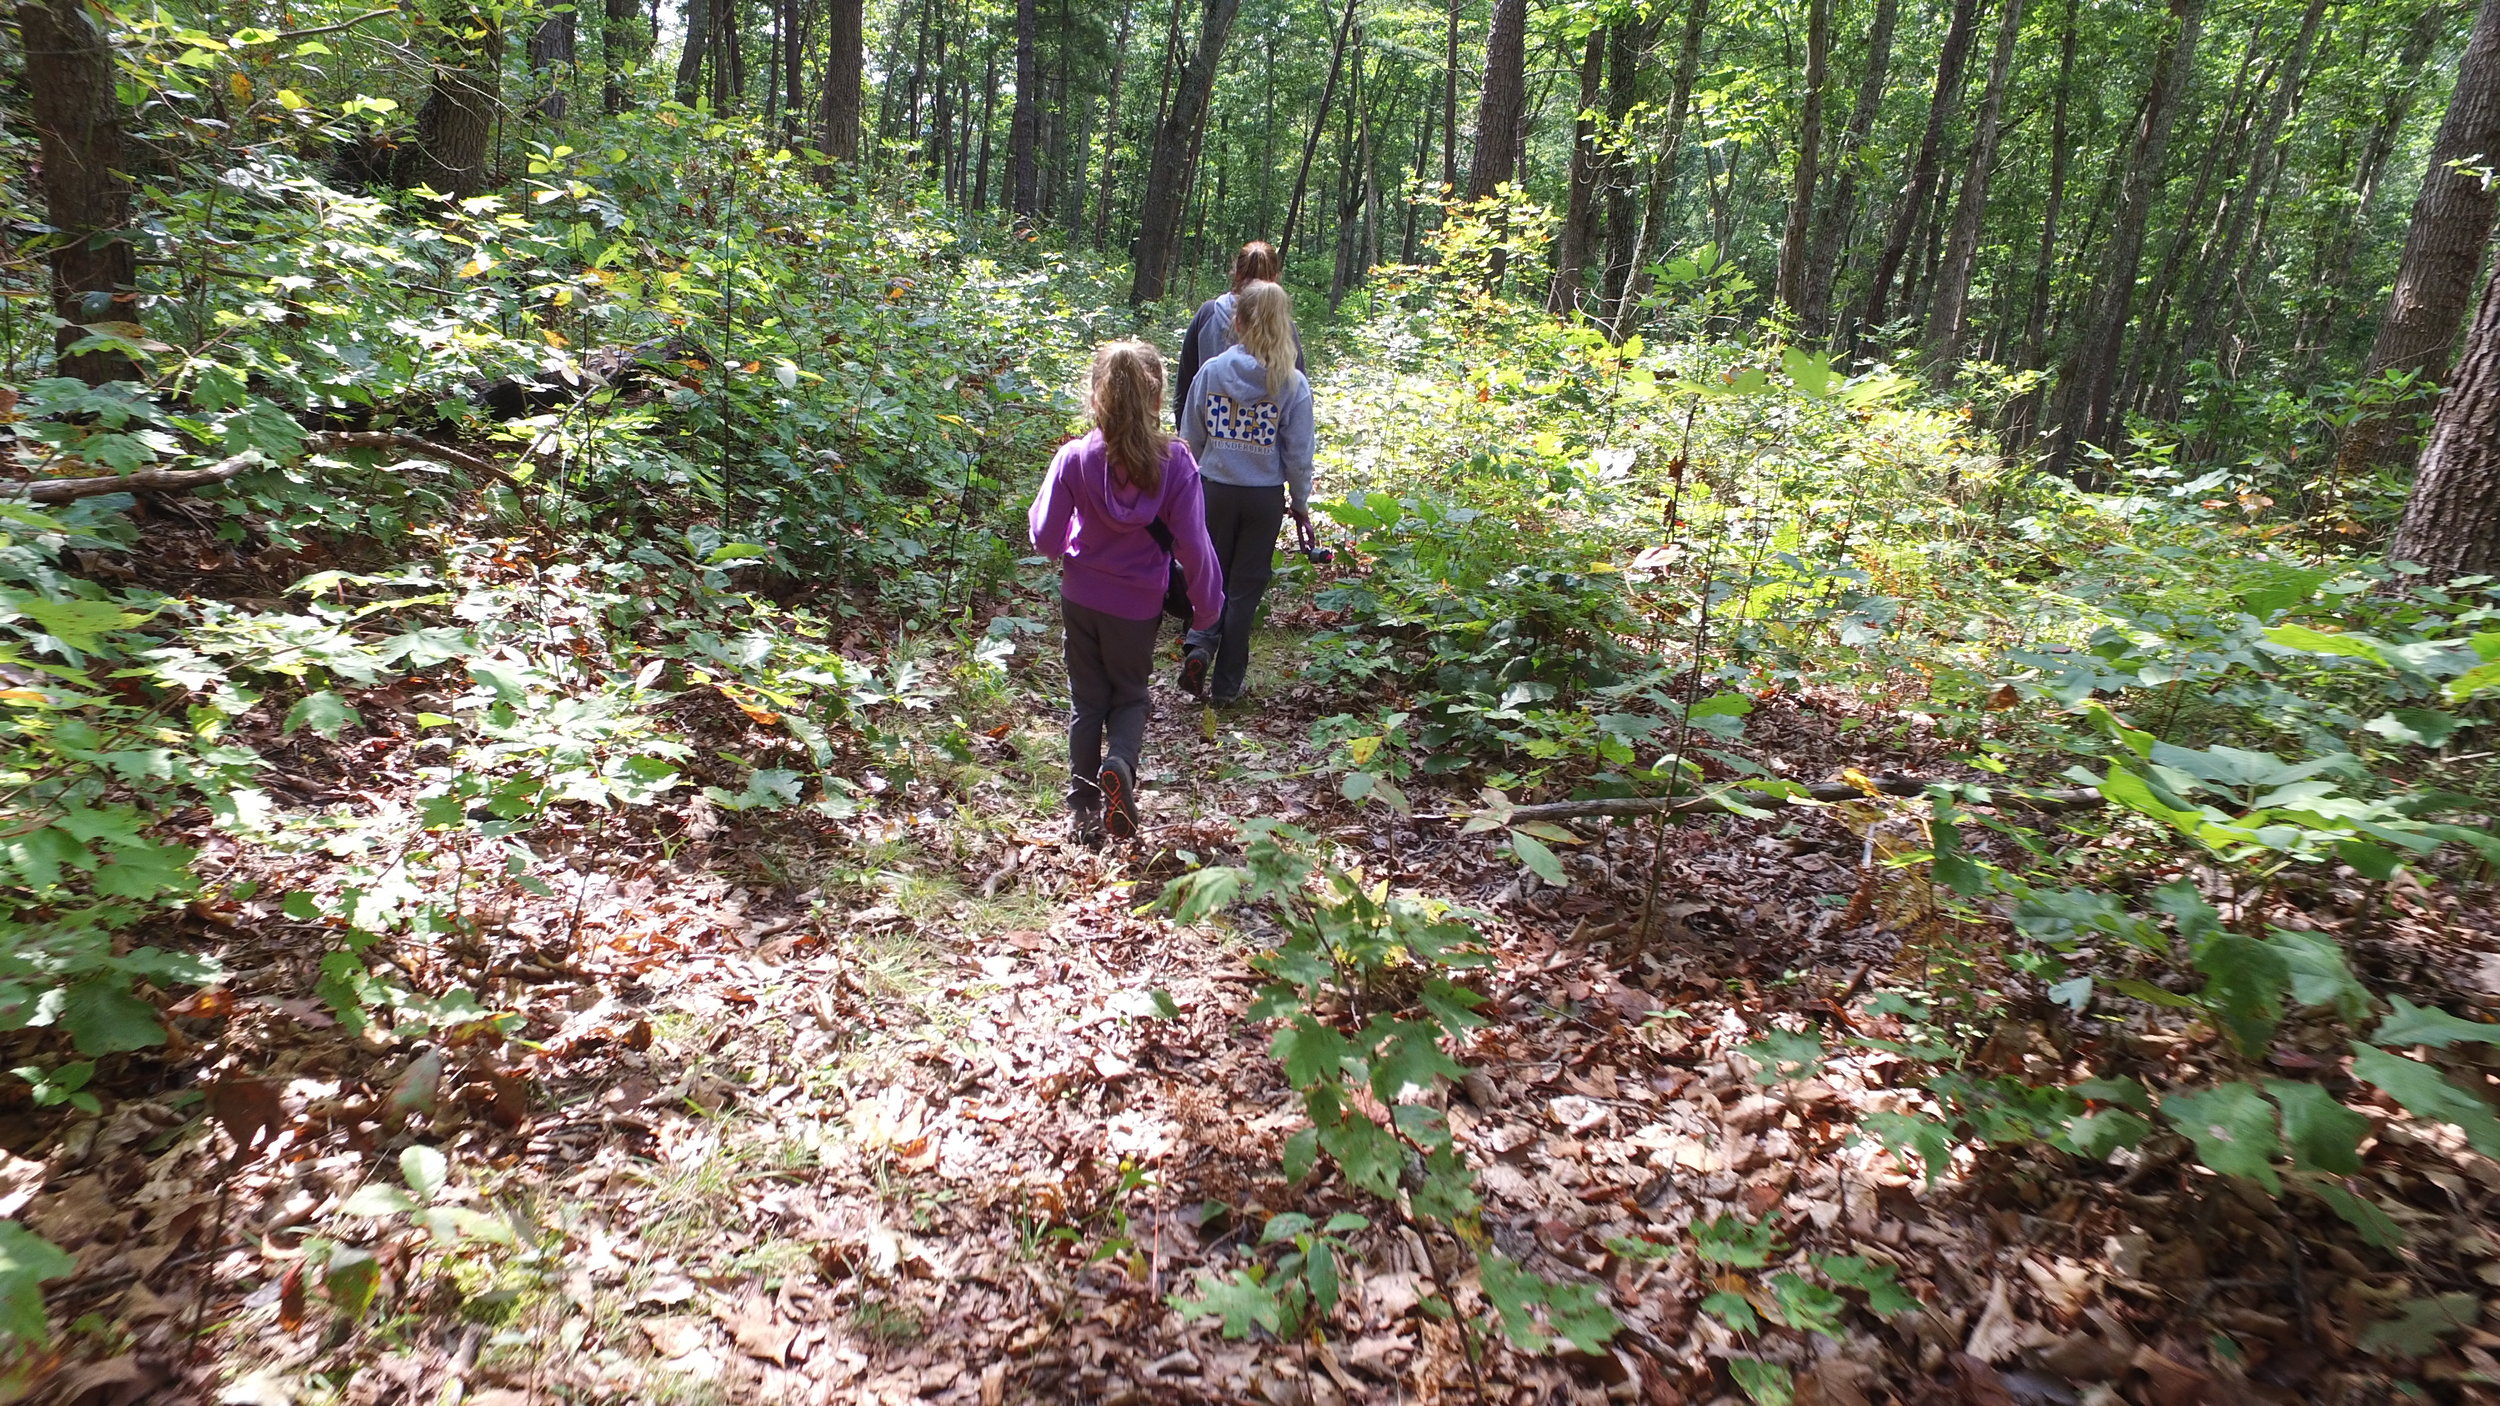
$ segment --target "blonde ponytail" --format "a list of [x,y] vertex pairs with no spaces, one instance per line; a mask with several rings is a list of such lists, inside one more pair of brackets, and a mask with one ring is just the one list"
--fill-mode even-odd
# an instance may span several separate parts
[[1245,284],[1236,296],[1234,338],[1258,360],[1267,375],[1268,396],[1272,399],[1282,396],[1295,369],[1296,335],[1289,294],[1273,281],[1257,280]]

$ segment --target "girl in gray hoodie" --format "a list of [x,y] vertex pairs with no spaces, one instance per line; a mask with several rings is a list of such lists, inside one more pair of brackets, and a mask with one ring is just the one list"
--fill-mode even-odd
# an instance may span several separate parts
[[1205,501],[1205,520],[1223,574],[1224,610],[1216,630],[1191,632],[1183,685],[1189,689],[1213,667],[1208,690],[1219,707],[1237,701],[1245,685],[1250,637],[1264,591],[1272,575],[1276,537],[1288,512],[1307,540],[1310,534],[1308,510],[1315,444],[1312,393],[1306,376],[1294,366],[1297,343],[1288,293],[1275,283],[1256,279],[1235,294],[1234,345],[1199,368],[1184,402],[1181,435],[1197,459]]

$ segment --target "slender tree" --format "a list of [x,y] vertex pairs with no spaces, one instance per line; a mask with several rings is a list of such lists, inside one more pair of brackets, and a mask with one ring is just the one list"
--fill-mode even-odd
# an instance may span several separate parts
[[2442,399],[2399,527],[2390,548],[2390,560],[2428,567],[2430,580],[2443,582],[2459,575],[2500,571],[2500,270],[2487,282],[2455,376]]
[[1604,76],[1606,30],[1596,27],[1587,36],[1581,70],[1579,102],[1575,112],[1565,215],[1560,227],[1547,308],[1558,315],[1575,312],[1581,304],[1581,277],[1587,257],[1600,163],[1596,114]]
[[[2500,0],[2482,0],[2441,126],[2433,142],[2388,303],[2363,371],[2366,378],[2407,370],[2434,384],[2443,378],[2491,233],[2495,196],[2474,166],[2490,164],[2500,153]],[[2338,465],[2347,472],[2369,468],[2393,456],[2403,438],[2401,427],[2388,418],[2371,418],[2358,423],[2339,448]]]
[[1927,217],[1940,172],[1946,129],[1959,98],[1964,68],[1978,9],[1978,0],[1953,0],[1951,15],[1938,60],[1938,69],[1920,142],[1914,154],[1888,234],[1873,271],[1860,318],[1861,329],[1870,329],[1884,321],[1892,284],[1918,233],[1920,221]]
[[1451,193],[1457,190],[1456,132],[1460,37],[1465,0],[1448,0],[1445,61],[1443,71],[1443,108],[1442,183]]
[[83,0],[22,0],[17,10],[22,44],[30,60],[23,73],[42,160],[40,176],[47,223],[61,235],[47,253],[53,310],[64,322],[57,335],[58,373],[95,385],[133,377],[131,362],[117,352],[95,351],[71,355],[67,349],[87,336],[84,325],[113,321],[135,322],[135,252],[130,236],[133,202],[125,170],[123,121],[109,40]]
[[713,0],[686,0],[685,12],[686,35],[681,49],[674,82],[676,100],[682,105],[694,106],[701,91],[701,80],[714,26],[711,13]]
[[1692,92],[1697,79],[1700,51],[1709,12],[1709,0],[1688,0],[1677,60],[1671,79],[1669,103],[1657,155],[1651,166],[1646,195],[1630,247],[1634,256],[1606,313],[1609,334],[1618,340],[1629,334],[1646,292],[1645,281],[1636,267],[1651,256],[1665,240],[1667,202],[1674,187],[1680,143],[1690,113]]
[[1312,164],[1330,114],[1355,16],[1356,0],[1346,0],[1331,49],[1330,64],[1315,118],[1300,159],[1284,225],[1277,243],[1280,254],[1289,252],[1303,209]]
[[1157,127],[1140,208],[1139,233],[1135,244],[1130,299],[1134,305],[1160,300],[1167,288],[1171,263],[1178,251],[1182,228],[1182,205],[1189,188],[1189,167],[1204,126],[1208,105],[1223,50],[1241,0],[1202,0],[1198,42],[1174,83],[1170,107]]
[[1115,188],[1115,172],[1120,132],[1120,112],[1124,72],[1137,0],[1123,0],[1108,86],[1107,107],[1103,134],[1099,188],[1091,239],[1092,246],[1099,250],[1107,245],[1110,216]]
[[1010,212],[1030,219],[1040,211],[1037,159],[1039,95],[1035,0],[1017,0],[1015,26],[1016,93],[1010,120],[1009,166]]
[[1964,337],[1967,302],[1977,261],[1980,228],[2003,129],[2002,115],[2023,12],[2023,0],[2001,0],[2000,25],[1981,104],[1974,122],[1972,147],[1940,266],[1926,329],[1931,360],[1942,365],[1958,359]]
[[1778,259],[1774,298],[1794,319],[1801,311],[1806,298],[1810,228],[1819,157],[1822,145],[1822,113],[1830,47],[1830,0],[1809,0],[1806,61],[1798,142],[1793,162],[1789,204]]
[[1877,0],[1868,30],[1858,86],[1850,117],[1833,153],[1834,176],[1830,193],[1816,217],[1814,243],[1808,259],[1805,295],[1798,322],[1809,337],[1828,335],[1832,292],[1837,275],[1842,243],[1853,219],[1862,154],[1872,130],[1885,93],[1900,0]]
[[2062,469],[2084,443],[2108,445],[2116,427],[2116,384],[2124,334],[2130,318],[2144,242],[2152,217],[2172,125],[2193,71],[2206,0],[2170,0],[2170,12],[2177,28],[2154,64],[2117,193],[2111,236],[2100,256],[2101,278],[2065,386],[2062,433],[2054,461]]
[[1495,0],[1476,121],[1476,147],[1468,187],[1470,199],[1483,199],[1514,178],[1518,148],[1526,119],[1525,62],[1526,0]]

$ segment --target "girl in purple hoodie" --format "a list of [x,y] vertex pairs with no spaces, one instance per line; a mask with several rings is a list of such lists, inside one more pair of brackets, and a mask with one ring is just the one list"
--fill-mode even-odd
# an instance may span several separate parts
[[1028,513],[1036,553],[1060,561],[1066,666],[1072,699],[1068,736],[1072,772],[1069,801],[1079,842],[1099,845],[1105,828],[1123,838],[1136,834],[1136,772],[1148,711],[1151,666],[1172,559],[1177,556],[1186,576],[1195,629],[1211,629],[1221,614],[1225,596],[1207,529],[1197,467],[1189,448],[1161,427],[1165,369],[1160,351],[1142,341],[1124,340],[1101,345],[1093,362],[1089,401],[1097,430],[1060,448]]

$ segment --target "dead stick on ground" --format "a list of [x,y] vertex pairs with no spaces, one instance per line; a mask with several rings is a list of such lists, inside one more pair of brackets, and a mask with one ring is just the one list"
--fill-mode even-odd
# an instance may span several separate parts
[[[1674,797],[1597,798],[1516,806],[1507,811],[1507,822],[1706,813],[1726,810],[1715,794]],[[2054,812],[2096,809],[2106,803],[2099,791],[2076,789],[2037,792],[2008,790],[1999,793],[1988,803],[1994,807]],[[1742,793],[1747,802],[1836,803],[1867,798],[1866,790],[1846,782],[1808,785],[1801,796],[1781,796],[1758,792]],[[1878,794],[1909,798],[1923,795],[1933,782],[1915,777],[1887,776],[1870,779]],[[1470,818],[1469,811],[1437,815],[1417,815],[1416,819],[1462,820]]]
[[[111,493],[165,492],[182,491],[227,481],[252,468],[274,463],[258,452],[237,455],[199,469],[148,469],[128,474],[42,480],[0,486],[0,500],[13,498],[38,504],[58,504]],[[312,454],[356,450],[391,450],[448,464],[517,489],[521,486],[510,474],[484,457],[403,433],[387,431],[339,431],[307,435],[303,449]]]

